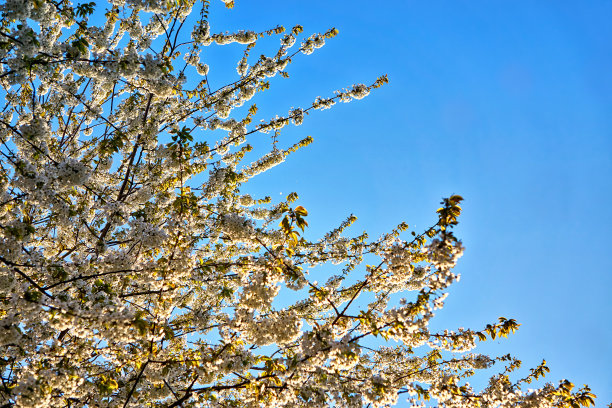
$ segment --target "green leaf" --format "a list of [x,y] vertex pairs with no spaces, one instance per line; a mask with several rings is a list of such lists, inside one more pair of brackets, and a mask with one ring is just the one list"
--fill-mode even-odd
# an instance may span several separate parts
[[294,211],[295,213],[302,216],[307,216],[308,214],[307,210],[302,206],[299,206],[294,209]]

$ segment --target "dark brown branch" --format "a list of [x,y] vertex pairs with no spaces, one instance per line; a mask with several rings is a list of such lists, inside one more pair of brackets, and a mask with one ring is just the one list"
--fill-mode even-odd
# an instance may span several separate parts
[[146,361],[143,365],[137,377],[133,386],[130,390],[128,394],[125,402],[122,408],[126,408],[143,374],[149,362],[150,361]]
[[17,267],[17,264],[14,263],[1,256],[0,257],[0,261],[1,261],[6,265],[12,267],[13,271],[17,273],[25,279],[41,293],[50,298],[53,298],[53,296],[47,292],[37,283],[31,278]]

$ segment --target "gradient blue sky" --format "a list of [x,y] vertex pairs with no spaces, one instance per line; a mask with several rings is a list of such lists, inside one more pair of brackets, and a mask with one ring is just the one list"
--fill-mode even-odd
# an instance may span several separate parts
[[[292,79],[272,81],[273,88],[257,101],[263,115],[285,114],[290,106],[307,106],[315,97],[358,82],[371,83],[379,74],[388,73],[391,83],[363,100],[310,115],[303,126],[283,133],[281,144],[288,145],[306,135],[313,135],[315,143],[256,181],[253,187],[271,195],[298,191],[301,203],[310,211],[311,233],[323,233],[353,212],[360,218],[353,232],[368,230],[374,237],[404,220],[419,230],[433,223],[440,198],[455,193],[465,196],[464,211],[457,232],[467,248],[458,268],[463,279],[451,289],[446,308],[434,319],[434,327],[482,327],[500,316],[513,317],[523,325],[510,339],[486,344],[479,350],[496,355],[514,353],[530,368],[545,358],[551,368],[548,380],[570,379],[579,386],[587,382],[598,396],[598,407],[612,402],[612,303],[610,299],[612,254],[608,240],[612,224],[612,108],[612,1],[380,1],[345,0],[323,1],[237,0],[235,10],[225,11],[219,0],[213,0],[211,19],[213,32],[243,28],[264,29],[279,25],[303,24],[306,34],[336,26],[341,34],[313,55],[297,57],[289,69]],[[233,60],[224,73],[211,64],[211,83],[235,73]],[[233,51],[210,52],[211,61],[241,54],[236,46]]]

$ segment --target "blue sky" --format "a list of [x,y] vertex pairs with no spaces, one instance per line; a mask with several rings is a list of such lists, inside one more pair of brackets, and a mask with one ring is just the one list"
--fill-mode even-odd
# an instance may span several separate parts
[[[458,267],[463,279],[451,288],[446,308],[435,318],[434,327],[468,327],[477,329],[501,316],[516,318],[523,326],[511,339],[484,344],[479,350],[496,355],[514,353],[530,368],[545,358],[551,368],[548,380],[571,379],[576,385],[589,384],[598,396],[598,407],[612,402],[612,303],[610,299],[612,255],[607,237],[612,226],[612,115],[612,24],[612,1],[395,1],[377,2],[357,0],[312,1],[238,0],[233,11],[224,10],[219,0],[212,2],[212,32],[240,29],[266,29],[278,25],[302,24],[307,34],[336,26],[341,34],[312,55],[297,57],[289,69],[293,78],[273,80],[271,90],[256,101],[264,117],[286,113],[291,106],[305,106],[317,97],[358,82],[368,83],[387,72],[392,82],[363,100],[310,115],[303,126],[282,133],[281,144],[288,145],[309,134],[316,142],[257,180],[252,187],[277,197],[296,190],[309,213],[312,234],[323,233],[354,212],[359,218],[354,234],[366,230],[376,237],[404,220],[419,230],[433,223],[440,198],[455,193],[465,196],[464,211],[457,232],[467,249]],[[233,61],[223,71],[211,63],[211,82],[222,81],[235,66]],[[233,51],[211,51],[211,61],[241,54],[235,46]]]

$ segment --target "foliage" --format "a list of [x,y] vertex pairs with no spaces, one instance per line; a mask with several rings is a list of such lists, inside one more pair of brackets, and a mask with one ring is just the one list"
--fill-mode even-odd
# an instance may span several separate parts
[[[510,334],[520,325],[505,317],[481,330],[430,332],[427,324],[443,303],[448,286],[459,278],[452,270],[464,247],[452,233],[461,209],[458,194],[443,200],[436,224],[422,233],[409,235],[406,223],[372,241],[366,234],[348,237],[343,232],[357,219],[353,216],[318,240],[306,239],[308,213],[294,192],[278,203],[240,193],[250,179],[284,161],[288,155],[313,142],[309,136],[283,150],[278,139],[285,125],[299,125],[315,110],[362,98],[388,81],[384,75],[369,85],[357,84],[283,115],[253,124],[258,108],[250,101],[271,86],[269,80],[278,75],[288,78],[287,65],[301,54],[310,54],[338,33],[335,29],[303,38],[302,27],[211,34],[208,2],[178,1],[113,0],[105,5],[53,0],[5,0],[0,25],[0,78],[6,103],[0,113],[0,406],[44,407],[152,406],[156,407],[315,406],[392,406],[405,393],[415,405],[434,398],[443,406],[590,406],[594,397],[586,386],[576,392],[568,381],[528,391],[521,388],[549,371],[544,362],[523,379],[511,381],[510,374],[521,362],[509,356],[494,358],[470,353],[477,342]],[[239,43],[244,47],[235,82],[214,90],[208,80],[209,67],[201,58],[205,46]],[[504,367],[482,391],[473,390],[464,379],[497,363]],[[251,50],[266,37],[281,38],[276,54],[252,59]],[[248,141],[256,133],[272,133],[270,151],[258,156]],[[335,263],[338,272],[321,285],[310,274],[316,266]],[[199,12],[199,19],[185,36],[188,15]],[[278,297],[294,303],[279,308]]]

